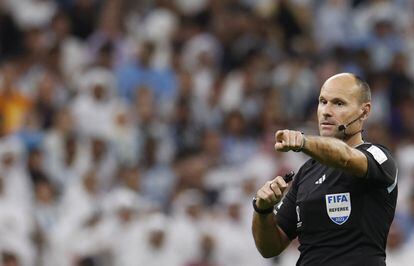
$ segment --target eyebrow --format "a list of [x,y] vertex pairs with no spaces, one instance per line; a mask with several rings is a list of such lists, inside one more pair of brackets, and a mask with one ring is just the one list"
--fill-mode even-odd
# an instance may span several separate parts
[[[343,102],[347,102],[345,99],[337,97],[334,98],[329,101],[335,102],[342,101]],[[326,100],[326,98],[322,96],[319,96],[319,100],[324,99]]]

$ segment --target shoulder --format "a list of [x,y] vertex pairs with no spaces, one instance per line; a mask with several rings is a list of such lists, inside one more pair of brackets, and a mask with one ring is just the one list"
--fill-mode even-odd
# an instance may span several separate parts
[[377,163],[381,165],[387,161],[391,161],[394,162],[394,159],[390,150],[386,147],[380,144],[366,143],[364,143],[357,147],[357,149],[363,152],[367,155],[373,158]]
[[369,179],[380,181],[380,183],[390,186],[391,191],[395,186],[397,181],[397,177],[398,173],[397,165],[389,149],[382,145],[369,143],[365,143],[357,147],[357,149],[364,153],[367,158],[368,162],[368,168],[366,178]]

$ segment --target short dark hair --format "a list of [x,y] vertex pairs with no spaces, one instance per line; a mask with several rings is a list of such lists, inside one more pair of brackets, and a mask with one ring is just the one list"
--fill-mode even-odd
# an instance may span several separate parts
[[351,75],[355,78],[355,79],[357,87],[360,89],[360,102],[362,103],[366,103],[371,101],[371,92],[368,83],[359,76],[354,74]]

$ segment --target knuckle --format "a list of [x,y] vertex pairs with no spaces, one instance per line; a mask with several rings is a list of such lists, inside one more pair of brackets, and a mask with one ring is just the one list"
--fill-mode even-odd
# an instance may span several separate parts
[[264,193],[262,192],[264,191],[259,190],[256,195],[257,198],[261,200],[262,200],[266,197]]
[[275,191],[276,198],[277,197],[281,197],[281,195],[282,195],[280,190],[279,190]]
[[260,199],[264,201],[268,201],[269,197],[267,193],[263,193],[261,196],[260,198],[259,196]]
[[267,193],[266,192],[267,187],[266,189],[266,187],[262,187],[259,191],[262,198],[266,196]]
[[277,179],[277,183],[278,181],[279,188],[287,188],[288,185],[284,180],[282,176],[278,176]]

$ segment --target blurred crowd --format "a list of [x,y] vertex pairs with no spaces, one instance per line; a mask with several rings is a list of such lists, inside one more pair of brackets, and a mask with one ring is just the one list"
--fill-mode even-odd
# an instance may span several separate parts
[[251,198],[265,181],[290,170],[297,170],[307,158],[303,154],[277,153],[273,150],[275,130],[287,128],[301,130],[307,134],[317,134],[316,109],[319,89],[325,79],[338,72],[353,72],[369,82],[372,92],[373,111],[365,127],[364,137],[366,141],[383,144],[391,149],[399,164],[399,197],[397,214],[389,235],[387,265],[410,265],[414,257],[414,171],[414,1],[409,0],[147,0],[0,0],[0,263],[5,266],[139,265],[208,266],[294,265],[298,255],[296,242],[278,258],[265,260],[256,251],[250,229],[252,213]]

